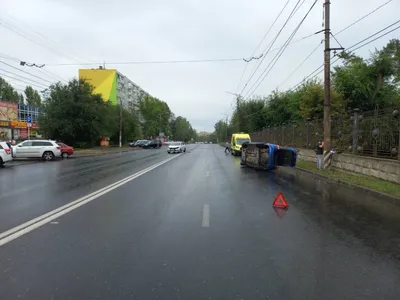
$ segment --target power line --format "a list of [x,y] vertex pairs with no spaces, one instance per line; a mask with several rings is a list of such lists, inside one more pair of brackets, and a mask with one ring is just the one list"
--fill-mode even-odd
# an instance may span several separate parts
[[[190,63],[195,63],[218,62],[224,62],[239,61],[243,61],[246,59],[242,58],[222,58],[220,59],[209,59],[187,60],[178,60],[156,61],[138,61],[116,62],[106,62],[106,64],[111,65],[120,65],[141,64],[167,64]],[[47,66],[69,66],[90,65],[96,65],[96,66],[105,64],[103,63],[105,62],[99,62],[95,63],[64,63],[44,64]],[[252,60],[252,58],[249,58],[245,60]]]
[[[48,76],[52,78],[52,79],[56,79],[60,81],[67,82],[67,80],[66,80],[60,76],[57,75],[49,71],[42,68],[38,68],[35,70],[37,70],[42,73],[43,73]],[[18,63],[21,64],[22,60],[18,59],[19,58],[11,57],[11,56],[0,53],[0,57],[1,57],[4,59],[13,61]]]
[[[352,23],[343,28],[337,33],[335,34],[337,35],[343,32],[361,21],[367,17],[371,15],[380,9],[388,4],[394,0],[390,0],[381,5],[362,17],[358,19]],[[308,35],[293,41],[288,44],[288,46],[298,42],[309,38],[315,35],[317,33],[313,33],[313,34]],[[272,49],[268,52],[274,52],[280,50],[283,46],[282,44],[282,46]],[[334,36],[335,40],[337,39]],[[337,42],[340,44],[338,41]]]
[[[375,36],[389,28],[399,23],[400,23],[400,20],[397,21],[386,27],[371,35],[364,39],[360,41],[348,48],[345,50],[347,51],[352,48],[360,44],[374,36]],[[387,34],[389,34],[387,33],[381,36],[381,37]],[[392,32],[393,30],[391,31],[388,33]]]
[[31,76],[39,79],[49,83],[51,84],[54,83],[50,81],[33,74],[30,73],[26,71],[19,68],[17,68],[5,62],[1,61],[0,62],[0,63],[4,64],[12,68],[29,75]]
[[48,75],[48,76],[52,76],[53,78],[57,78],[56,79],[65,83],[69,82],[63,78],[62,77],[55,74],[45,69],[39,68],[40,69],[36,69],[39,71]]
[[[285,44],[280,52],[278,52],[276,56],[272,59],[270,63],[265,69],[253,85],[249,90],[249,91],[250,93],[248,97],[250,97],[258,88],[268,75],[279,59],[280,58],[290,42],[293,38],[303,23],[308,16],[311,11],[315,6],[318,0],[315,0],[303,18],[289,37]],[[253,88],[255,85],[256,83],[257,85],[254,89]],[[261,81],[258,80],[262,77]],[[250,92],[252,88],[253,90],[254,91]],[[271,63],[273,63],[272,66],[271,65],[270,67]],[[263,76],[264,72],[266,74]],[[258,85],[257,82],[257,81],[259,81]]]
[[[253,52],[254,53],[250,56],[254,56],[256,52],[263,42],[275,24],[280,17],[287,6],[289,4],[290,0],[287,0],[287,1],[271,25],[266,33],[263,37],[260,42],[257,46]],[[247,63],[242,74],[235,92],[236,94],[237,92],[245,74],[248,66],[248,63]]]
[[4,59],[9,60],[16,62],[20,63],[19,62],[21,61],[16,58],[0,53],[0,57]]
[[264,52],[262,59],[254,69],[253,67],[253,70],[250,76],[240,93],[241,95],[261,65],[265,58],[280,35],[283,30],[294,14],[295,11],[300,2],[300,0],[298,0],[295,6],[292,10],[291,12],[284,23],[279,31],[271,43],[266,51],[264,49],[263,54]]
[[318,42],[317,48],[316,46],[307,57],[296,67],[282,83],[278,85],[278,87],[285,83],[303,64],[319,49],[321,44],[322,44],[322,40],[319,44]]
[[359,22],[372,14],[388,4],[394,0],[389,0],[373,10],[367,14],[358,19],[344,28],[342,29],[338,32],[335,34],[337,35],[341,33],[349,28],[353,26]]
[[15,29],[9,25],[5,24],[3,20],[2,22],[0,19],[0,25],[13,32],[20,36],[45,49],[51,52],[57,53],[57,54],[65,57],[69,59],[75,60],[77,60],[72,57],[69,56],[59,51],[46,46],[29,37],[29,36],[20,31],[16,29]]
[[17,77],[17,78],[13,77],[6,74],[6,75],[3,74],[3,76],[9,76],[11,78],[13,78],[22,82],[26,82],[27,81],[19,80],[18,78],[22,78],[29,81],[33,82],[37,84],[45,86],[45,85],[40,82],[37,81],[20,75],[0,68],[0,71],[6,72],[19,77]]
[[[379,39],[396,30],[400,28],[400,26],[396,27],[393,29],[361,45],[360,44],[364,42],[377,35],[383,31],[399,23],[400,23],[400,20],[399,20],[384,28],[356,43],[346,49],[346,51],[355,51]],[[312,79],[319,75],[323,70],[324,69],[320,70],[324,65],[322,64],[316,69],[308,75],[300,82],[297,84],[291,89],[288,91],[292,91],[294,90],[304,82]],[[338,58],[334,60],[331,64],[333,64],[339,60],[340,60],[339,56]],[[357,48],[353,49],[351,49],[355,47]]]
[[[28,26],[22,22],[14,18],[8,14],[7,13],[7,17],[13,21],[13,22],[17,24],[19,23],[23,25],[21,26],[28,27],[28,31],[29,30],[35,34],[43,39],[48,41],[55,46],[58,46],[57,42],[56,42],[39,32],[33,29],[32,27]],[[61,53],[65,56],[67,57],[71,57],[72,59],[76,61],[80,61],[80,59],[79,59],[74,56],[65,55],[64,53],[60,52]]]
[[0,73],[0,77],[1,76],[6,79],[10,78],[11,79],[21,82],[22,82],[30,86],[35,87],[39,89],[44,89],[48,87],[39,86],[35,84],[33,84],[24,80],[22,80],[18,77],[14,77],[3,73]]
[[386,33],[379,36],[358,47],[355,47],[357,48],[351,50],[351,51],[355,51],[373,42],[390,33],[400,28],[400,26],[397,27],[387,32]]

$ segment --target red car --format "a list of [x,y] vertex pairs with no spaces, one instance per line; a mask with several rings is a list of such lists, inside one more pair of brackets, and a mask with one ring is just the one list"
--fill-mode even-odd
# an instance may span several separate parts
[[59,142],[57,143],[61,148],[61,154],[62,158],[67,158],[71,155],[73,154],[74,148],[63,143]]

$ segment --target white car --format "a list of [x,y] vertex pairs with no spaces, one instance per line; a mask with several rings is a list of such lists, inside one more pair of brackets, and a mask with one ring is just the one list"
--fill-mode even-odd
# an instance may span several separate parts
[[61,148],[55,141],[49,140],[27,140],[13,147],[13,158],[41,158],[47,161],[53,160],[56,157],[61,157]]
[[0,166],[7,162],[12,161],[12,149],[8,146],[9,145],[5,142],[0,141]]
[[167,152],[170,153],[179,153],[186,152],[186,145],[182,142],[173,142],[169,144]]

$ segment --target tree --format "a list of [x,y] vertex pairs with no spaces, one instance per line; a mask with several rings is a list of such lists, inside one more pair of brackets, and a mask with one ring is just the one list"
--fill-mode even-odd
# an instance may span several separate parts
[[18,103],[20,102],[20,98],[22,95],[17,92],[7,81],[0,77],[0,100],[14,103]]
[[[390,41],[383,49],[374,51],[369,59],[365,59],[350,53],[341,53],[340,57],[343,61],[342,65],[334,67],[332,74],[331,107],[331,114],[333,118],[355,108],[359,108],[363,111],[373,110],[377,107],[382,108],[393,107],[400,104],[400,39]],[[239,107],[233,112],[230,124],[226,124],[222,119],[215,124],[215,135],[220,141],[225,139],[226,131],[230,133],[239,131],[252,132],[270,126],[278,126],[305,120],[309,118],[322,120],[324,108],[324,88],[321,80],[310,80],[300,85],[297,89],[286,91],[275,91],[263,98],[261,97],[240,102]]]
[[179,116],[171,122],[171,132],[172,138],[173,140],[184,141],[186,142],[196,138],[196,133],[194,129],[192,127],[190,123],[186,118]]
[[79,81],[75,79],[65,85],[58,83],[50,87],[50,94],[44,106],[44,113],[39,120],[41,130],[45,133],[45,136],[53,139],[60,140],[72,145],[81,146],[92,146],[96,144],[101,136],[112,136],[115,132],[117,127],[116,108],[107,102],[104,102],[101,95],[93,94],[93,87],[84,81]]
[[38,92],[30,86],[25,87],[26,103],[29,105],[38,107],[41,106],[41,98]]
[[142,115],[144,119],[143,129],[143,133],[145,137],[158,136],[159,132],[164,132],[165,136],[170,134],[170,125],[172,113],[167,103],[156,98],[148,95],[147,95],[139,100],[139,108]]

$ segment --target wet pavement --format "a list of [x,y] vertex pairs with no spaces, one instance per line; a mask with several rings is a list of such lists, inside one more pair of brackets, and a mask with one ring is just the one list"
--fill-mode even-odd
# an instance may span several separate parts
[[[0,246],[0,299],[308,299],[398,299],[400,294],[400,207],[350,189],[304,175],[299,177],[285,172],[262,172],[240,166],[239,158],[224,154],[223,149],[216,145],[199,145],[184,155],[176,155],[174,159],[141,175],[77,208]],[[145,150],[97,157],[4,168],[0,170],[0,233],[5,231],[171,157],[164,150]],[[274,210],[271,205],[278,192],[283,193],[290,206],[288,210]]]

